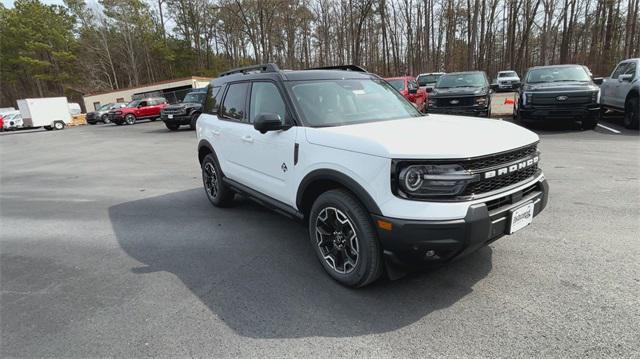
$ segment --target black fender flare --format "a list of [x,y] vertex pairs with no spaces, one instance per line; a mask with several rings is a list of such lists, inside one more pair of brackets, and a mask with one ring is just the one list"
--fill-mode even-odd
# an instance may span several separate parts
[[212,146],[207,140],[203,139],[201,139],[198,144],[198,160],[201,167],[204,157],[199,156],[202,148],[207,148],[209,151],[213,156],[217,166],[221,173],[221,176],[224,177],[224,174],[221,167],[216,153]]
[[370,213],[381,215],[381,211],[377,204],[368,192],[356,181],[350,177],[338,171],[330,169],[317,169],[307,174],[301,181],[297,191],[296,204],[299,209],[302,209],[302,203],[304,194],[308,187],[314,182],[320,180],[329,180],[340,184],[353,193],[361,202]]

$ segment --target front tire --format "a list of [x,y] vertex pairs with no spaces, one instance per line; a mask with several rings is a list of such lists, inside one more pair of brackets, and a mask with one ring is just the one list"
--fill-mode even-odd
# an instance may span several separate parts
[[639,127],[640,118],[639,97],[633,97],[626,101],[625,107],[624,120],[624,126],[629,129],[638,129]]
[[598,123],[598,116],[594,116],[587,119],[585,119],[581,121],[582,129],[587,130],[591,130],[595,129]]
[[131,125],[135,124],[136,120],[136,117],[132,114],[127,114],[125,117],[125,122],[127,125]]
[[106,114],[104,115],[102,115],[101,119],[104,124],[110,124],[111,122],[108,115]]
[[310,241],[322,266],[331,277],[343,285],[351,287],[361,287],[371,283],[381,276],[383,269],[382,250],[368,212],[357,199],[349,191],[339,189],[325,192],[317,198],[312,207],[309,217],[309,231]]
[[208,199],[215,207],[227,207],[231,205],[235,195],[233,191],[223,183],[221,172],[213,154],[207,154],[202,163],[202,175],[204,188]]
[[165,126],[171,131],[177,131],[179,129],[179,125],[171,123],[165,123]]

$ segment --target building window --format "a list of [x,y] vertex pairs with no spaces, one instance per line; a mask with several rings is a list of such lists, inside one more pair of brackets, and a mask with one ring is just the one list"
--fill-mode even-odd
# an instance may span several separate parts
[[95,110],[99,110],[98,109],[100,106],[100,102],[94,102],[93,105]]
[[124,98],[117,98],[116,102],[117,101],[119,103],[124,103],[124,101],[125,103]]

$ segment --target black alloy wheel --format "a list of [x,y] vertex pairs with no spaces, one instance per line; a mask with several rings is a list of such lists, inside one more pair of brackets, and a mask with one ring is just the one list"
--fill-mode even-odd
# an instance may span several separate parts
[[204,187],[207,197],[212,204],[217,207],[227,207],[232,204],[235,193],[223,183],[221,173],[214,156],[212,154],[208,154],[204,159],[202,163],[202,175]]

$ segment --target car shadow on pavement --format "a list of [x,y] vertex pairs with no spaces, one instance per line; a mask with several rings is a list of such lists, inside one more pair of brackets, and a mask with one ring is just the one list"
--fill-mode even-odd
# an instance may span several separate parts
[[157,272],[171,272],[219,318],[240,335],[255,338],[293,338],[317,336],[346,337],[392,331],[410,325],[437,310],[451,306],[473,291],[473,286],[491,271],[492,250],[487,247],[463,259],[438,269],[409,275],[396,281],[383,279],[365,288],[351,289],[340,286],[324,273],[308,241],[306,228],[301,224],[242,198],[232,208],[220,209],[210,205],[200,188],[119,204],[109,208],[109,215],[118,243],[128,255],[141,262],[141,266],[131,269],[135,274],[152,276]]

